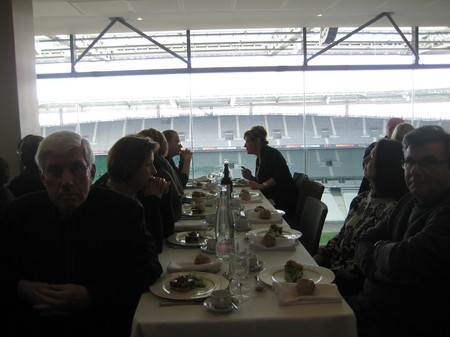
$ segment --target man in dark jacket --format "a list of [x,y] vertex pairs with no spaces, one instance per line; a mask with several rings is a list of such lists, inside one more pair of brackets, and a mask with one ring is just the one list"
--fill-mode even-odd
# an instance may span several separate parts
[[450,327],[447,322],[448,310],[442,308],[450,301],[450,291],[445,281],[450,277],[450,136],[440,126],[424,126],[410,132],[403,141],[405,158],[404,162],[405,180],[410,192],[399,201],[391,216],[377,224],[377,226],[368,230],[360,239],[356,253],[357,264],[366,277],[363,289],[353,306],[358,322],[358,333],[360,337],[371,336],[450,336]]
[[163,272],[155,252],[153,239],[145,229],[142,206],[135,200],[112,191],[90,186],[95,174],[94,156],[87,141],[75,133],[63,131],[52,134],[42,141],[37,154],[38,162],[46,191],[32,193],[15,200],[6,207],[0,230],[0,260],[2,272],[0,276],[0,297],[7,312],[2,327],[9,336],[130,336],[132,318],[140,296]]

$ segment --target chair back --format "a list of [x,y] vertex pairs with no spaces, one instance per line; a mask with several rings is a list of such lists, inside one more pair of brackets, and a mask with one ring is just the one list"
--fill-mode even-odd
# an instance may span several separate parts
[[295,229],[299,229],[296,227],[300,226],[301,218],[304,207],[307,197],[312,197],[321,200],[325,187],[321,183],[307,179],[302,179],[302,181],[298,183],[296,181],[297,192],[298,190],[296,205],[294,214],[293,218],[288,221],[289,225]]
[[301,217],[299,230],[302,234],[299,240],[312,257],[317,253],[324,224],[328,211],[327,205],[320,200],[312,197],[307,197],[305,203],[303,212]]

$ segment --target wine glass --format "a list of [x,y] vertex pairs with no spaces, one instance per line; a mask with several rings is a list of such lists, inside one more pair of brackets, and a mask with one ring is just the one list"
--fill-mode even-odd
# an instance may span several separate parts
[[237,251],[230,255],[229,263],[230,267],[230,276],[233,281],[236,282],[237,289],[237,293],[234,293],[234,296],[241,301],[245,301],[249,299],[249,296],[243,292],[243,285],[244,281],[248,275],[249,271],[249,254],[245,251]]

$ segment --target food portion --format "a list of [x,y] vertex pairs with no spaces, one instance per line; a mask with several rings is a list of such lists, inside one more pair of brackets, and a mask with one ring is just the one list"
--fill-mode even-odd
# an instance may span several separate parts
[[201,238],[199,233],[194,231],[187,233],[186,237],[185,238],[185,242],[188,243],[199,243]]
[[300,264],[292,260],[288,260],[285,265],[284,270],[285,273],[284,277],[286,282],[291,283],[297,283],[303,276],[303,265]]
[[264,236],[261,240],[261,244],[269,248],[272,247],[276,246],[276,237],[271,234],[267,233],[269,234],[264,235]]
[[211,262],[211,261],[210,257],[206,254],[202,252],[195,257],[194,262],[197,265],[202,264],[206,264]]
[[268,234],[270,234],[276,237],[283,237],[282,232],[283,234],[283,227],[276,224],[271,224],[267,233]]
[[192,199],[194,202],[194,203],[198,204],[203,202],[206,195],[204,192],[197,191],[193,191],[192,194]]
[[255,213],[256,211],[259,215],[260,220],[261,219],[268,220],[271,218],[271,211],[261,206],[257,206],[255,209]]
[[234,179],[233,181],[233,185],[238,186],[248,186],[248,180],[244,179]]
[[182,292],[186,292],[195,288],[201,288],[205,287],[205,283],[203,279],[194,273],[190,273],[185,275],[180,275],[174,279],[170,281],[169,285],[171,290]]
[[247,201],[251,200],[251,196],[250,192],[246,189],[242,189],[240,193],[239,192],[239,196],[242,200]]
[[315,284],[312,280],[306,279],[301,279],[297,281],[297,283],[295,287],[296,291],[299,296],[310,295],[312,295],[315,289]]
[[205,208],[204,206],[200,204],[193,205],[191,209],[193,214],[203,214],[205,212]]

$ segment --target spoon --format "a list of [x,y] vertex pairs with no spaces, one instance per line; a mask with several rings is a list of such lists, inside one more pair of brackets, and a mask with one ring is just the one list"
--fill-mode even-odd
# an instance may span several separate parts
[[262,284],[260,279],[258,275],[255,276],[256,282],[255,290],[259,292],[262,292],[264,289],[264,285]]

